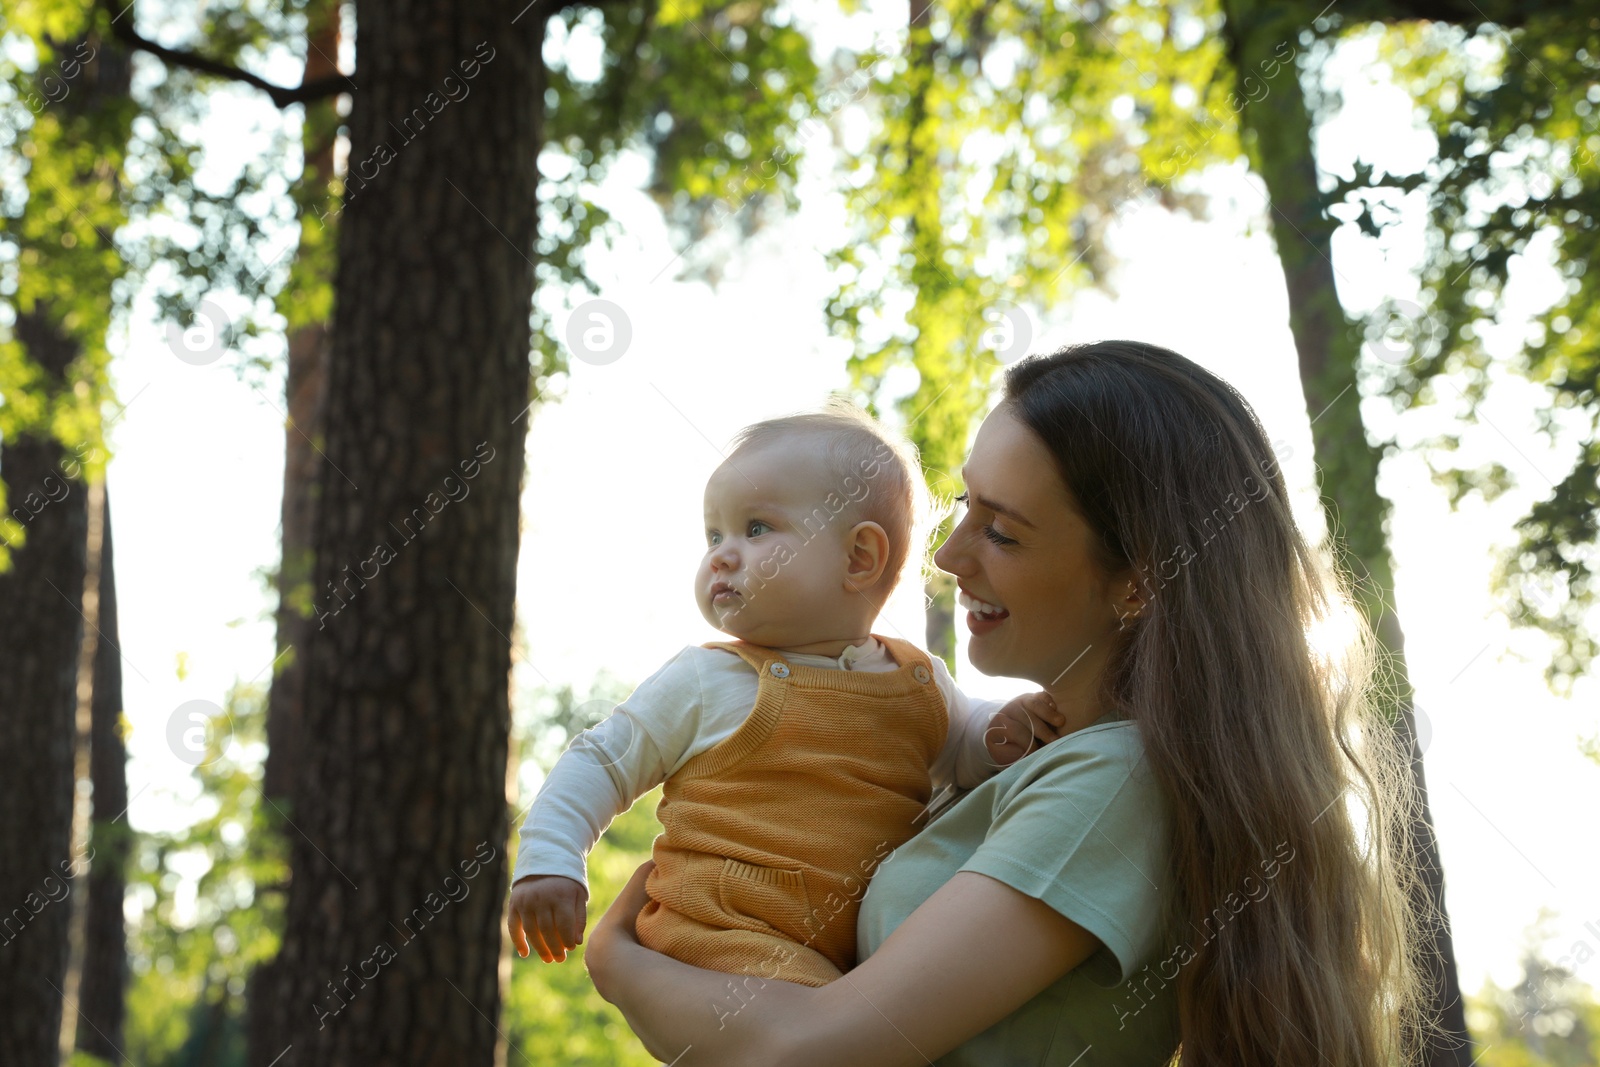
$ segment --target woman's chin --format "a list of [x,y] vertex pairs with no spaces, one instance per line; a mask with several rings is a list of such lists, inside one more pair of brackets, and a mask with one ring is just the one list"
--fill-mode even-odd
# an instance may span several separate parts
[[974,635],[969,638],[967,646],[967,658],[974,668],[987,675],[1004,675],[1008,673],[1005,669],[1004,657],[1001,650],[984,637]]
[[1030,669],[1028,664],[1014,654],[1013,650],[1000,643],[999,635],[980,637],[975,635],[970,637],[967,646],[967,659],[976,670],[985,675],[997,677],[1021,678],[1032,681],[1032,675],[1039,672]]

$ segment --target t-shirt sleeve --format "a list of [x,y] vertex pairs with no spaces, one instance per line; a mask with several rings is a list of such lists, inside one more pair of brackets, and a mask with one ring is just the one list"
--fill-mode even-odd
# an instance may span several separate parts
[[1093,934],[1104,945],[1083,964],[1085,975],[1102,986],[1116,985],[1138,971],[1157,949],[1168,883],[1169,827],[1164,804],[1131,724],[1093,726],[1052,743],[1028,758],[1039,761],[1008,788],[996,794],[992,820],[986,838],[961,869],[987,875],[1041,901]]

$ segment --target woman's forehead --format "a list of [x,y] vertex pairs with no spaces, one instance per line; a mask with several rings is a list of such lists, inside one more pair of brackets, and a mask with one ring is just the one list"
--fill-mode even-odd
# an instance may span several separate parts
[[1039,495],[1041,475],[1053,474],[1053,460],[1041,441],[1005,404],[991,412],[981,425],[963,471],[964,479],[996,492],[1006,491]]
[[962,474],[969,492],[990,502],[1020,512],[1035,524],[1040,520],[1062,512],[1073,513],[1072,495],[1062,480],[1054,456],[1035,432],[1020,419],[1009,405],[1003,404],[993,410],[980,427]]

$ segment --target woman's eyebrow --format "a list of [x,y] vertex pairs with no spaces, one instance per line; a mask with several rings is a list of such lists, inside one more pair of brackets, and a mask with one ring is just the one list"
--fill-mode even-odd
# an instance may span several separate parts
[[[969,482],[968,487],[970,499],[987,509],[1017,522],[1032,529],[1036,529],[1035,525],[1028,520],[1017,510],[980,495],[972,491]],[[967,481],[966,467],[962,467],[963,482]]]

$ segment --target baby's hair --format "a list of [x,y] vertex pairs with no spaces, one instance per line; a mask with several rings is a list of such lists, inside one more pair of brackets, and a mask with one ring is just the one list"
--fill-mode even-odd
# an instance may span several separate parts
[[[874,521],[882,525],[890,540],[882,596],[887,599],[903,576],[908,560],[915,560],[919,569],[923,568],[930,510],[928,493],[916,447],[902,435],[893,432],[844,395],[833,394],[820,411],[803,412],[757,422],[741,429],[733,439],[729,458],[744,449],[768,444],[794,435],[825,434],[834,475],[842,488],[847,476],[868,486],[864,499],[849,501],[834,521]],[[840,498],[848,497],[841,487]]]

